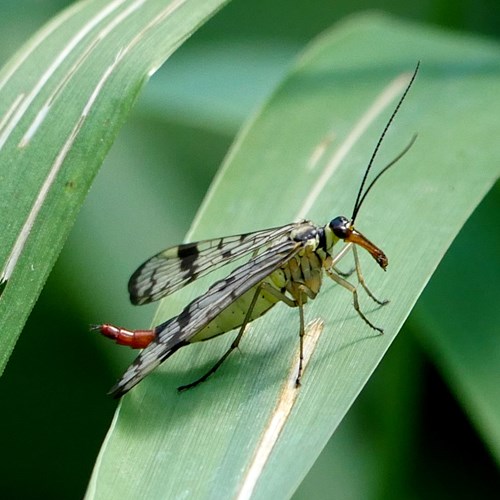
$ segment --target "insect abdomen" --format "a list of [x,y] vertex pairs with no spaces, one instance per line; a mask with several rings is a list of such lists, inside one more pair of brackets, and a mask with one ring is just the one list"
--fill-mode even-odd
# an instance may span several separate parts
[[[236,300],[193,337],[190,342],[196,342],[210,339],[217,336],[235,329],[241,326],[249,309],[258,285],[253,287]],[[279,300],[275,296],[261,288],[259,295],[251,313],[249,320],[250,322],[260,317],[272,308]],[[281,270],[278,270],[263,281],[280,291],[284,283],[284,276]]]

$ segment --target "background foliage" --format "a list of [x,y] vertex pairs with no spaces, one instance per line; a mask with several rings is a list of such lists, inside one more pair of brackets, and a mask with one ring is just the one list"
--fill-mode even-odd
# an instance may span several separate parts
[[[98,177],[76,225],[15,350],[0,385],[4,403],[0,417],[0,446],[2,450],[3,490],[8,498],[81,496],[116,404],[103,396],[130,355],[88,334],[88,324],[104,320],[139,327],[149,323],[154,309],[128,307],[124,286],[132,269],[147,256],[182,239],[220,161],[242,121],[272,89],[292,59],[311,38],[351,12],[376,8],[404,17],[498,38],[500,14],[493,2],[424,1],[414,5],[391,2],[315,2],[305,8],[303,2],[279,0],[271,2],[234,0],[185,44],[147,86],[131,120],[122,131]],[[404,497],[430,491],[463,497],[479,493],[485,498],[498,490],[498,450],[489,436],[489,423],[481,420],[468,404],[478,388],[463,386],[455,376],[453,360],[443,364],[434,354],[440,350],[429,330],[443,326],[432,322],[434,317],[446,316],[450,328],[462,331],[449,311],[459,307],[472,328],[498,332],[498,316],[477,315],[477,311],[490,311],[498,294],[498,220],[500,192],[497,186],[478,209],[441,265],[401,335],[296,496],[328,498],[335,487],[338,497]],[[37,28],[70,1],[2,1],[0,21],[0,58],[4,61]],[[335,474],[349,463],[352,476]],[[477,347],[472,336],[471,349]]]

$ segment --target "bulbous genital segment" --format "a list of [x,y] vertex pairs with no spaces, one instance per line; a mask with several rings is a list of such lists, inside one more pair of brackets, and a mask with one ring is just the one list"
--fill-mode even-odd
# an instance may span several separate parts
[[108,324],[102,324],[92,328],[99,331],[103,335],[113,340],[118,344],[128,346],[134,349],[142,349],[146,347],[155,339],[156,335],[155,330],[130,330],[118,327]]

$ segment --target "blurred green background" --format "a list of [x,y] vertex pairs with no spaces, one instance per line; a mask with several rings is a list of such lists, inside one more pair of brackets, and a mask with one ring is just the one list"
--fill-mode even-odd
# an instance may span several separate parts
[[[328,27],[357,11],[378,10],[408,19],[493,38],[500,36],[500,5],[494,0],[397,2],[265,0],[234,0],[184,44],[147,85],[131,118],[122,131],[97,178],[66,245],[25,328],[0,383],[3,404],[0,414],[1,498],[79,498],[83,496],[92,467],[117,403],[104,395],[134,354],[88,332],[88,324],[104,322],[139,328],[150,324],[155,306],[131,307],[125,287],[130,273],[151,254],[182,240],[213,176],[243,121],[263,102],[305,44]],[[428,333],[433,318],[460,306],[474,327],[499,318],[488,314],[498,301],[500,270],[497,254],[500,247],[500,190],[498,182],[457,239],[386,358],[296,494],[296,498],[470,498],[496,498],[500,489],[499,469],[480,420],[461,398],[462,392],[453,376],[453,367],[439,361],[439,346]],[[0,7],[0,59],[3,63],[42,24],[71,2],[60,0],[2,0]],[[470,242],[471,227],[477,235],[478,225],[487,236]]]

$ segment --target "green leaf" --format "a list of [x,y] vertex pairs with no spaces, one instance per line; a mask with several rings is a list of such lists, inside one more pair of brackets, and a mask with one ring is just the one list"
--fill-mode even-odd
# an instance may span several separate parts
[[[373,322],[384,327],[386,334],[378,337],[355,315],[349,294],[326,281],[318,298],[306,308],[306,321],[320,320],[324,328],[310,328],[306,340],[311,353],[300,390],[294,390],[298,347],[298,312],[279,306],[251,325],[240,348],[209,381],[186,393],[178,394],[175,388],[202,375],[222,354],[233,337],[227,336],[183,349],[124,398],[101,450],[87,494],[89,498],[143,497],[148,498],[175,498],[183,496],[198,498],[286,498],[293,493],[382,357],[458,231],[498,176],[499,101],[495,98],[500,80],[500,48],[482,41],[376,17],[357,17],[319,38],[303,55],[275,94],[239,136],[204,202],[190,234],[190,240],[248,231],[285,223],[303,214],[322,225],[338,214],[350,215],[363,170],[406,80],[398,79],[422,60],[420,73],[376,160],[379,169],[401,151],[415,132],[420,134],[412,150],[372,190],[356,221],[359,229],[387,252],[391,263],[385,274],[365,255],[362,261],[366,280],[378,295],[392,300],[388,306],[378,309],[363,295],[362,306]],[[154,324],[169,317],[208,286],[205,279],[161,303]],[[383,95],[389,97],[382,106],[370,114]]]
[[[500,340],[498,334],[500,319],[498,300],[500,293],[500,259],[498,253],[500,246],[499,219],[500,209],[500,187],[497,182],[496,189],[492,190],[468,222],[443,261],[435,276],[416,307],[413,320],[419,331],[420,337],[467,413],[482,435],[486,445],[500,465],[500,393],[497,388],[500,377]],[[471,241],[471,234],[479,236]]]
[[145,82],[175,49],[205,20],[226,2],[222,0],[149,0],[116,0],[109,2],[94,0],[74,4],[43,28],[4,68],[0,76],[0,162],[0,225],[2,232],[0,285],[0,329],[2,336],[0,347],[0,373],[4,368],[23,325],[49,273],[96,173]]

